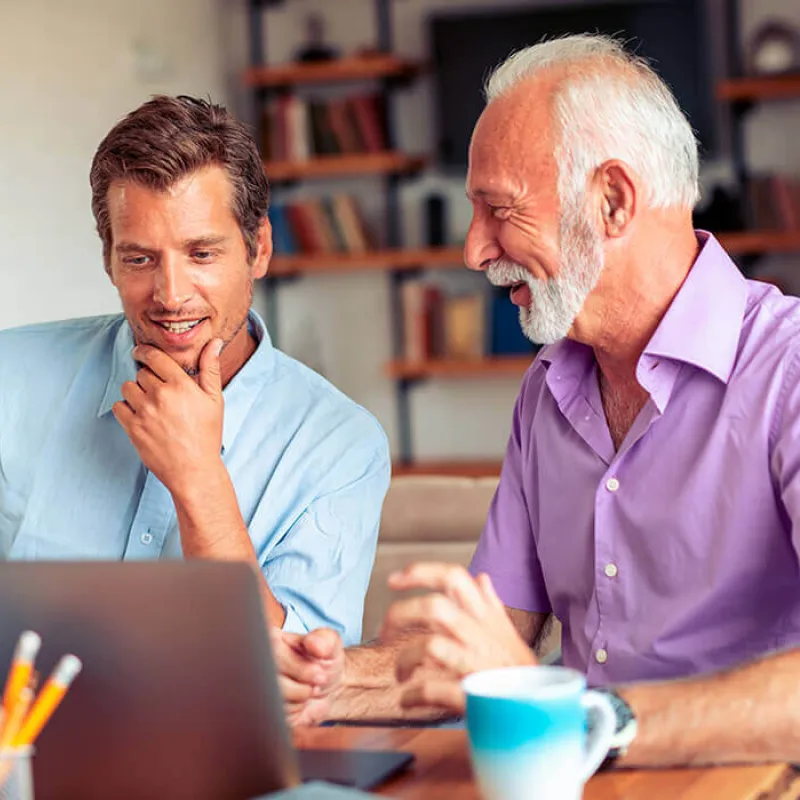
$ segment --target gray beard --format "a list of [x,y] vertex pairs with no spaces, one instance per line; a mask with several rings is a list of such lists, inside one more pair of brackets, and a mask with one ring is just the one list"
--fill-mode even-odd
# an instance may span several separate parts
[[493,284],[526,282],[532,297],[530,305],[519,309],[520,324],[525,337],[536,344],[549,344],[566,337],[588,296],[596,286],[604,266],[604,256],[600,239],[582,210],[565,212],[561,222],[560,238],[561,246],[559,275],[545,280],[536,279],[523,267],[508,259],[500,259],[488,269],[487,276]]

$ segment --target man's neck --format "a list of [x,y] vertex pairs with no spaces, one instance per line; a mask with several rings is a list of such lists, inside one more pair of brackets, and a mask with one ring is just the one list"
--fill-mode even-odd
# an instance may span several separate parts
[[597,322],[582,340],[593,349],[597,363],[608,383],[621,388],[636,382],[635,374],[638,361],[690,271],[699,250],[696,238],[691,228],[683,227],[670,235],[657,237],[659,243],[645,250],[633,248],[625,262],[614,268],[618,287],[604,298],[602,308],[597,309],[596,318]]

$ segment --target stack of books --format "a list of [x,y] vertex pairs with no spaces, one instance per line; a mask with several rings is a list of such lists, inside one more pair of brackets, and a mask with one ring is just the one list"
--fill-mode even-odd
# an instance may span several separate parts
[[439,286],[424,280],[409,280],[402,284],[401,295],[404,359],[414,362],[422,362],[433,359],[480,359],[487,356],[531,353],[536,348],[523,335],[520,327],[518,309],[510,302],[507,291],[500,292],[489,288],[485,291],[448,295]]
[[266,104],[262,122],[262,151],[266,160],[280,161],[285,160],[300,161],[321,155],[352,153],[373,153],[386,151],[388,141],[384,100],[380,94],[365,94],[356,96],[326,100],[310,100],[294,95],[279,96]]
[[800,179],[778,174],[764,174],[750,177],[747,182],[748,222],[749,227],[759,230],[800,230]]
[[333,196],[309,199],[283,204],[275,204],[270,208],[269,215],[273,230],[274,252],[279,255],[329,253],[362,253],[375,248],[375,242],[354,198],[346,194],[338,194]]

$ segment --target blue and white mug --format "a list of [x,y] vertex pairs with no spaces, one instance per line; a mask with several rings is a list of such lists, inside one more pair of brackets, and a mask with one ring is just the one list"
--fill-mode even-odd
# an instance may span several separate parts
[[[462,685],[466,695],[466,721],[474,771],[484,800],[579,800],[584,784],[604,760],[612,741],[616,725],[615,713],[608,699],[602,694],[587,690],[584,676],[573,669],[548,666],[529,666],[497,669],[474,673],[463,680]],[[591,725],[586,724],[591,710]]]

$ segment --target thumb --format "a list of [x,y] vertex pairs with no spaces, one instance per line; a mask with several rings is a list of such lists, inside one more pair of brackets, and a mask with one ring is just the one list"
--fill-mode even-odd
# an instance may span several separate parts
[[220,361],[220,355],[224,342],[218,338],[212,338],[202,351],[199,362],[199,369],[198,382],[201,389],[208,394],[215,396],[221,394],[222,388],[221,382]]
[[318,629],[306,635],[304,639],[304,647],[309,656],[316,659],[325,660],[330,660],[334,659],[342,652],[343,648],[341,640],[337,633],[330,629]]

